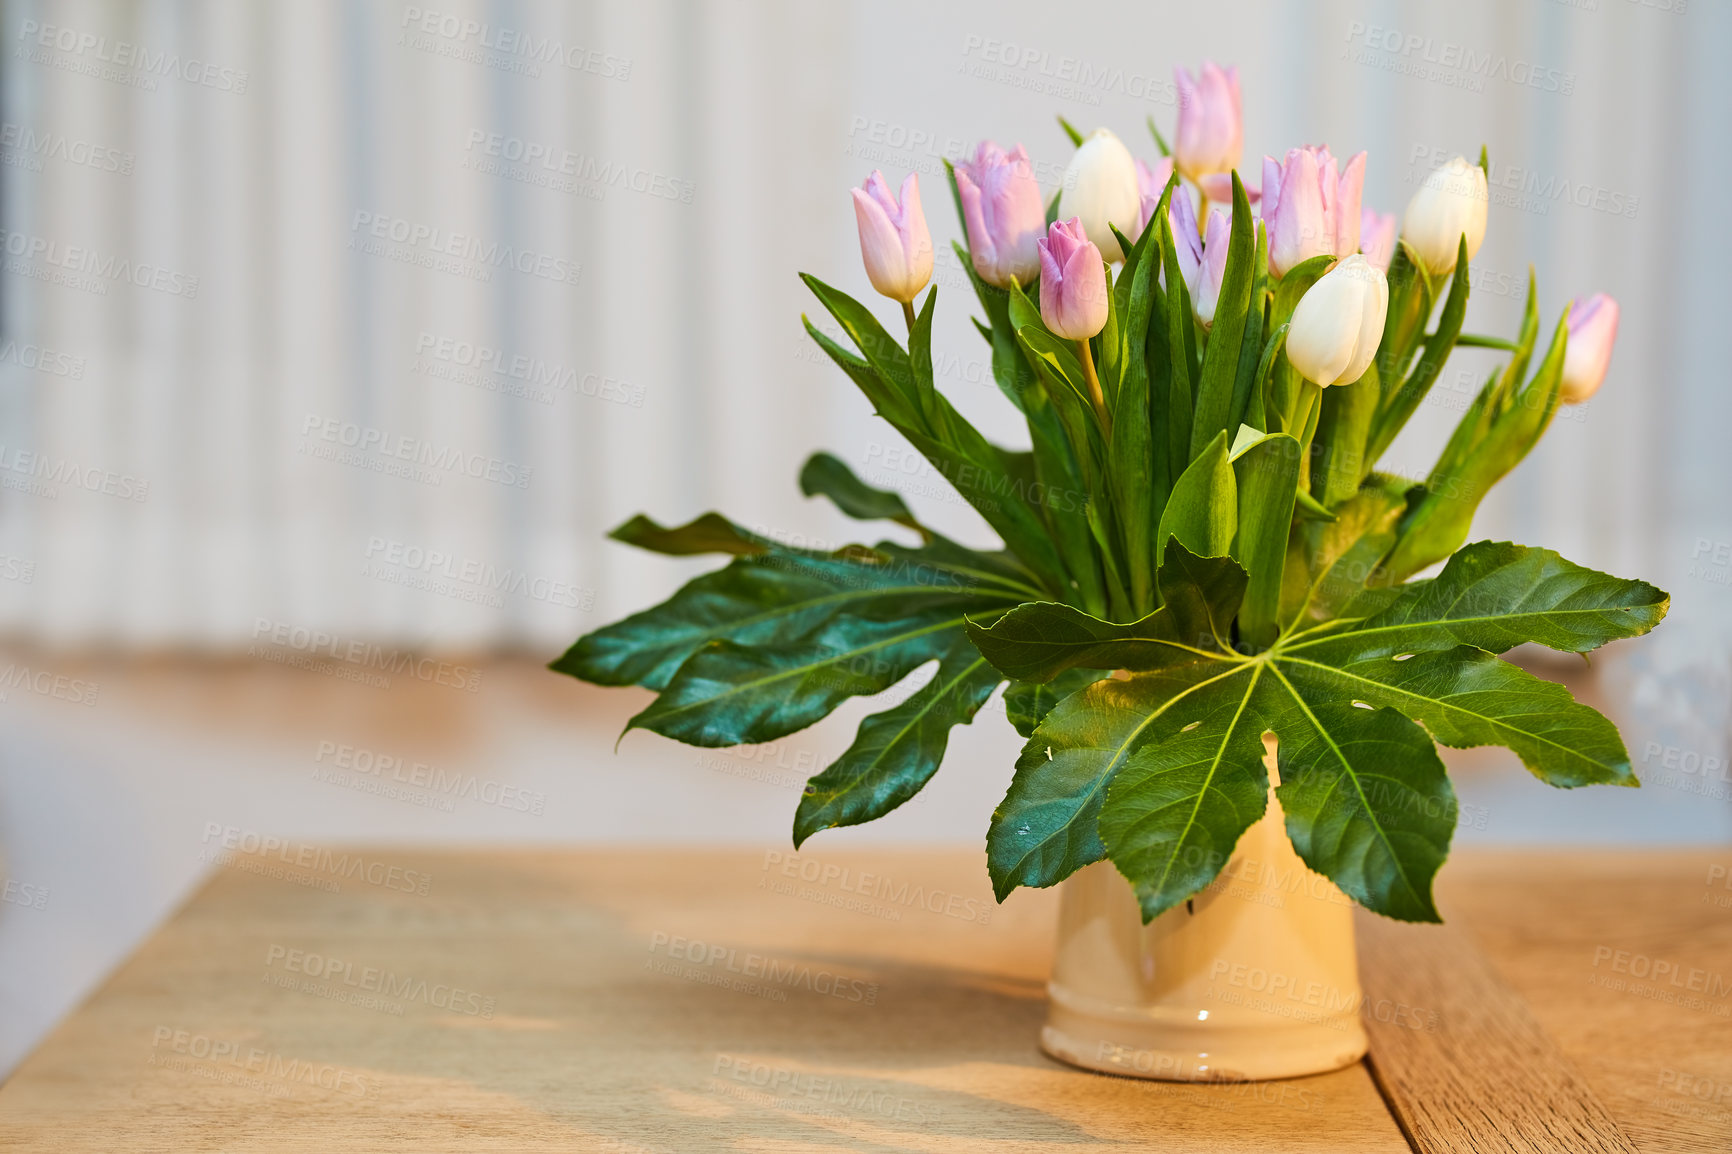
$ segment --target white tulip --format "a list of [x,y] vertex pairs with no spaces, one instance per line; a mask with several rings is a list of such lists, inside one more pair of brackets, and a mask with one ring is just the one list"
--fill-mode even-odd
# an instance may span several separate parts
[[1292,314],[1285,347],[1288,360],[1305,378],[1323,386],[1354,383],[1363,375],[1375,356],[1383,332],[1388,304],[1388,288],[1384,273],[1358,253],[1338,263],[1306,292]]
[[1141,204],[1135,162],[1129,150],[1109,129],[1098,129],[1078,147],[1065,173],[1058,219],[1080,218],[1088,240],[1098,248],[1106,261],[1115,262],[1123,260],[1124,255],[1108,224],[1115,225],[1129,237],[1135,232],[1140,218]]
[[1485,171],[1458,155],[1430,174],[1408,204],[1402,224],[1402,236],[1430,274],[1437,276],[1454,271],[1462,236],[1466,236],[1466,250],[1470,261],[1477,253],[1483,240],[1487,222],[1488,190]]

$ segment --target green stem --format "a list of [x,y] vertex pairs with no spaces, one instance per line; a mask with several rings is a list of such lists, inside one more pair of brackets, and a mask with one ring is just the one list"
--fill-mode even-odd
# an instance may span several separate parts
[[1098,378],[1093,359],[1089,340],[1086,338],[1075,341],[1083,370],[1091,402],[1094,408],[1105,442],[1111,445],[1111,420],[1106,408],[1104,397]]
[[1477,334],[1464,333],[1457,336],[1455,344],[1459,347],[1472,347],[1485,348],[1513,352],[1520,352],[1522,347],[1518,344],[1501,338]]
[[904,300],[901,304],[907,328],[911,335],[916,322],[916,315],[912,303]]

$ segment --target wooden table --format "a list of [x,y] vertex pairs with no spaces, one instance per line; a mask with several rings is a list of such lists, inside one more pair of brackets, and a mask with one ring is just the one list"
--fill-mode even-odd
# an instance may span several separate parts
[[[1732,853],[1459,854],[1442,872],[1449,929],[1361,924],[1368,1013],[1388,1100],[1366,1065],[1319,1077],[1240,1086],[1151,1083],[1072,1071],[1037,1051],[1056,895],[1026,891],[994,906],[978,852],[629,851],[419,852],[393,847],[329,852],[293,844],[239,853],[0,1088],[0,1147],[48,1151],[454,1150],[691,1151],[1311,1151],[1514,1150],[1485,1119],[1425,1121],[1426,1104],[1539,1078],[1615,1118],[1605,1149],[1732,1150]],[[1498,1018],[1532,1016],[1531,1058],[1476,1063],[1433,1094],[1425,1048],[1447,1043],[1471,1056],[1497,998]],[[1675,971],[1705,988],[1681,998],[1665,980]],[[1475,1003],[1450,983],[1463,971],[1481,985]]]

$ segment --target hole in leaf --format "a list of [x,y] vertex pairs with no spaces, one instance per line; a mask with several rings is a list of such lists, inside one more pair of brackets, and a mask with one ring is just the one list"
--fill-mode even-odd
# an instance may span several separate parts
[[1369,710],[1374,710],[1375,707],[1370,704],[1360,700],[1355,700],[1351,703],[1354,707]]
[[1191,723],[1183,727],[1180,732],[1188,732],[1196,728],[1201,724],[1200,720]]
[[1391,659],[1398,662],[1402,662],[1410,659],[1415,654],[1409,653],[1396,655]]

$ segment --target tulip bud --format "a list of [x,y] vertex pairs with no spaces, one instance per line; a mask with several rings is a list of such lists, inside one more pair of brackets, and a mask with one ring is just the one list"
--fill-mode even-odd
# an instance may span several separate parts
[[1109,129],[1098,129],[1079,146],[1065,173],[1059,216],[1081,219],[1089,241],[1093,243],[1108,261],[1121,261],[1124,255],[1108,224],[1112,224],[1128,234],[1139,218],[1140,202],[1135,164],[1129,150]]
[[1431,173],[1409,202],[1403,219],[1401,234],[1426,270],[1435,277],[1454,271],[1461,239],[1465,234],[1467,256],[1471,260],[1477,253],[1483,240],[1487,221],[1488,187],[1484,170],[1459,155]]
[[1040,270],[1038,243],[1045,230],[1045,209],[1029,158],[1020,143],[1008,154],[993,141],[980,142],[974,160],[955,166],[955,178],[962,205],[973,267],[983,281],[1001,287],[1008,287],[1013,280],[1030,285]]
[[920,201],[916,174],[910,173],[902,184],[900,205],[892,195],[880,171],[874,170],[861,189],[852,190],[862,254],[869,280],[879,294],[910,304],[930,280],[934,259],[933,248]]
[[[1174,240],[1176,260],[1180,274],[1187,287],[1196,281],[1197,270],[1203,259],[1204,247],[1197,220],[1196,210],[1184,187],[1176,190],[1169,204],[1169,221]],[[1169,284],[1168,291],[1173,291]]]
[[1561,381],[1561,401],[1566,404],[1578,404],[1593,396],[1604,380],[1615,342],[1619,319],[1619,307],[1615,299],[1604,293],[1597,293],[1585,300],[1572,305],[1567,322],[1568,336]]
[[1270,270],[1278,277],[1304,261],[1320,255],[1346,257],[1359,251],[1361,219],[1361,201],[1366,153],[1362,151],[1349,160],[1344,172],[1325,146],[1290,149],[1283,163],[1264,157],[1260,213],[1268,225]]
[[1397,219],[1393,213],[1381,214],[1367,208],[1362,210],[1361,219],[1360,247],[1369,262],[1381,270],[1387,272],[1392,259],[1397,237]]
[[1227,213],[1216,209],[1210,212],[1202,256],[1188,282],[1193,310],[1198,321],[1206,328],[1212,327],[1225,270],[1230,240],[1231,224]]
[[1040,284],[1040,309],[1043,321],[1054,334],[1066,340],[1085,340],[1099,333],[1105,326],[1109,307],[1103,259],[1098,247],[1089,240],[1079,218],[1055,221],[1038,244],[1041,269]]
[[1388,290],[1385,275],[1361,255],[1355,254],[1339,262],[1306,292],[1292,314],[1285,349],[1289,362],[1307,379],[1323,386],[1356,382],[1373,360],[1383,332],[1388,302]]
[[1223,71],[1213,61],[1204,61],[1196,79],[1184,68],[1174,70],[1179,102],[1174,157],[1181,172],[1194,181],[1206,174],[1227,172],[1236,167],[1241,159],[1243,141],[1240,92],[1236,65]]

